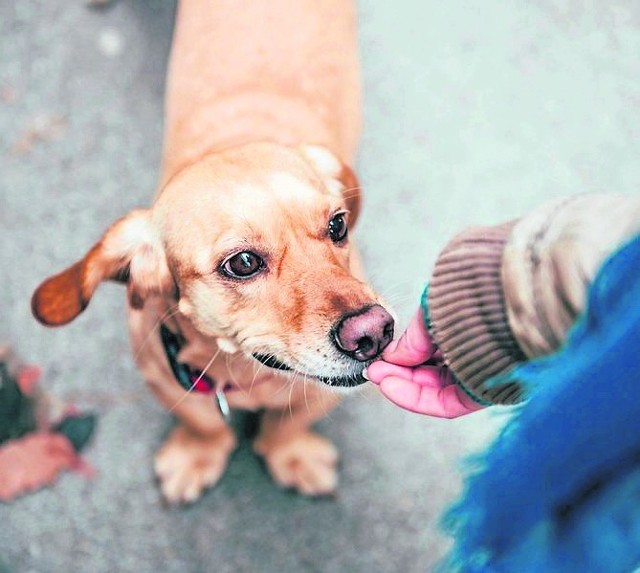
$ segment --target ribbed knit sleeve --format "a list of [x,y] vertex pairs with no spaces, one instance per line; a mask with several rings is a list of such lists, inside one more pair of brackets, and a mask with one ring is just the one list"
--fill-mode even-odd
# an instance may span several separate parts
[[523,351],[529,359],[550,354],[560,347],[577,318],[583,311],[589,287],[605,259],[613,253],[640,230],[640,196],[608,194],[585,194],[545,203],[522,218],[513,229],[503,255],[502,280],[510,327]]
[[506,404],[518,402],[522,397],[522,391],[518,384],[510,383],[489,388],[485,383],[488,379],[511,370],[515,365],[526,360],[509,326],[501,279],[502,256],[514,222],[495,227],[472,228],[462,233],[447,245],[438,258],[430,283],[428,295],[428,307],[432,333],[449,366],[468,393],[484,402]]
[[432,333],[449,366],[467,392],[484,403],[512,404],[524,399],[523,390],[516,381],[500,383],[499,375],[507,373],[522,362],[555,352],[563,343],[571,327],[583,310],[588,289],[605,259],[640,230],[640,197],[592,194],[575,196],[544,204],[518,221],[494,227],[480,227],[468,229],[453,239],[438,257],[429,287],[428,308]]

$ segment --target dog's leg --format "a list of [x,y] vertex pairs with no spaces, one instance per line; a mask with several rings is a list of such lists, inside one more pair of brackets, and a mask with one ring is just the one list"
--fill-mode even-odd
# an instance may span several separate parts
[[202,394],[186,394],[171,373],[158,335],[149,340],[149,333],[155,332],[157,325],[157,317],[164,314],[164,301],[150,299],[142,310],[129,309],[130,338],[136,361],[149,387],[163,406],[178,418],[179,423],[172,431],[157,453],[155,459],[155,472],[158,478],[163,496],[170,503],[192,502],[200,496],[204,489],[215,485],[224,472],[229,457],[236,445],[236,439],[232,431],[226,424],[212,398]]
[[336,466],[338,458],[337,449],[329,440],[310,430],[310,426],[327,415],[339,402],[339,396],[326,390],[316,387],[309,383],[305,396],[297,396],[290,406],[280,410],[269,410],[263,416],[259,434],[254,443],[254,450],[263,457],[274,480],[281,486],[295,489],[302,494],[311,495],[325,495],[333,492],[337,485],[337,473]]
[[186,425],[179,425],[172,430],[170,435],[156,455],[154,467],[159,481],[163,497],[169,504],[190,503],[198,499],[205,489],[214,486],[224,473],[231,452],[235,449],[236,439],[232,432],[224,424],[216,433],[208,435],[196,433]]
[[227,425],[209,396],[197,395],[184,395],[175,381],[171,381],[176,388],[163,385],[150,384],[160,402],[177,416],[180,423],[172,431],[157,453],[155,459],[155,472],[159,480],[162,493],[168,503],[189,503],[195,501],[202,494],[203,490],[216,484],[225,471],[229,457],[236,446],[236,439],[232,431]]

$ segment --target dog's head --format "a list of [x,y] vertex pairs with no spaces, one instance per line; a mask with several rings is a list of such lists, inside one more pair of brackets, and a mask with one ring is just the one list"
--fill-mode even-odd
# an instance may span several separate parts
[[393,337],[393,320],[369,287],[352,273],[349,229],[358,215],[360,197],[355,175],[326,149],[318,147],[288,148],[270,144],[255,144],[208,156],[180,172],[167,184],[150,210],[137,210],[113,224],[81,261],[45,281],[34,293],[31,309],[42,323],[53,326],[68,323],[84,310],[101,281],[109,279],[127,283],[129,303],[139,309],[148,296],[164,296],[178,301],[178,308],[202,334],[216,338],[221,349],[230,352],[241,351],[272,368],[296,371],[334,386],[351,386],[362,382],[361,369],[381,352]]

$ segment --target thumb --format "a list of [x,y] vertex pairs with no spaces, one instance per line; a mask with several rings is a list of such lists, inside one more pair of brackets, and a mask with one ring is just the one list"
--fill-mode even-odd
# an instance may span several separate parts
[[429,359],[433,355],[437,348],[426,326],[423,314],[422,309],[418,309],[402,336],[396,341],[391,342],[387,348],[383,353],[382,358],[387,362],[403,366],[415,366],[423,363]]

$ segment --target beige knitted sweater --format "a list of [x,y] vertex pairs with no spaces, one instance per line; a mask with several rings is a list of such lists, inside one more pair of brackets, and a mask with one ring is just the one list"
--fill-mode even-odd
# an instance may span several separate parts
[[516,382],[486,385],[490,378],[510,371],[518,364],[533,358],[552,353],[561,346],[569,330],[585,307],[588,288],[605,259],[640,231],[640,196],[602,195],[578,195],[545,204],[520,220],[493,227],[480,227],[468,229],[454,238],[438,257],[429,287],[428,302],[432,333],[448,364],[469,393],[484,402],[510,404],[524,399],[523,388]]

